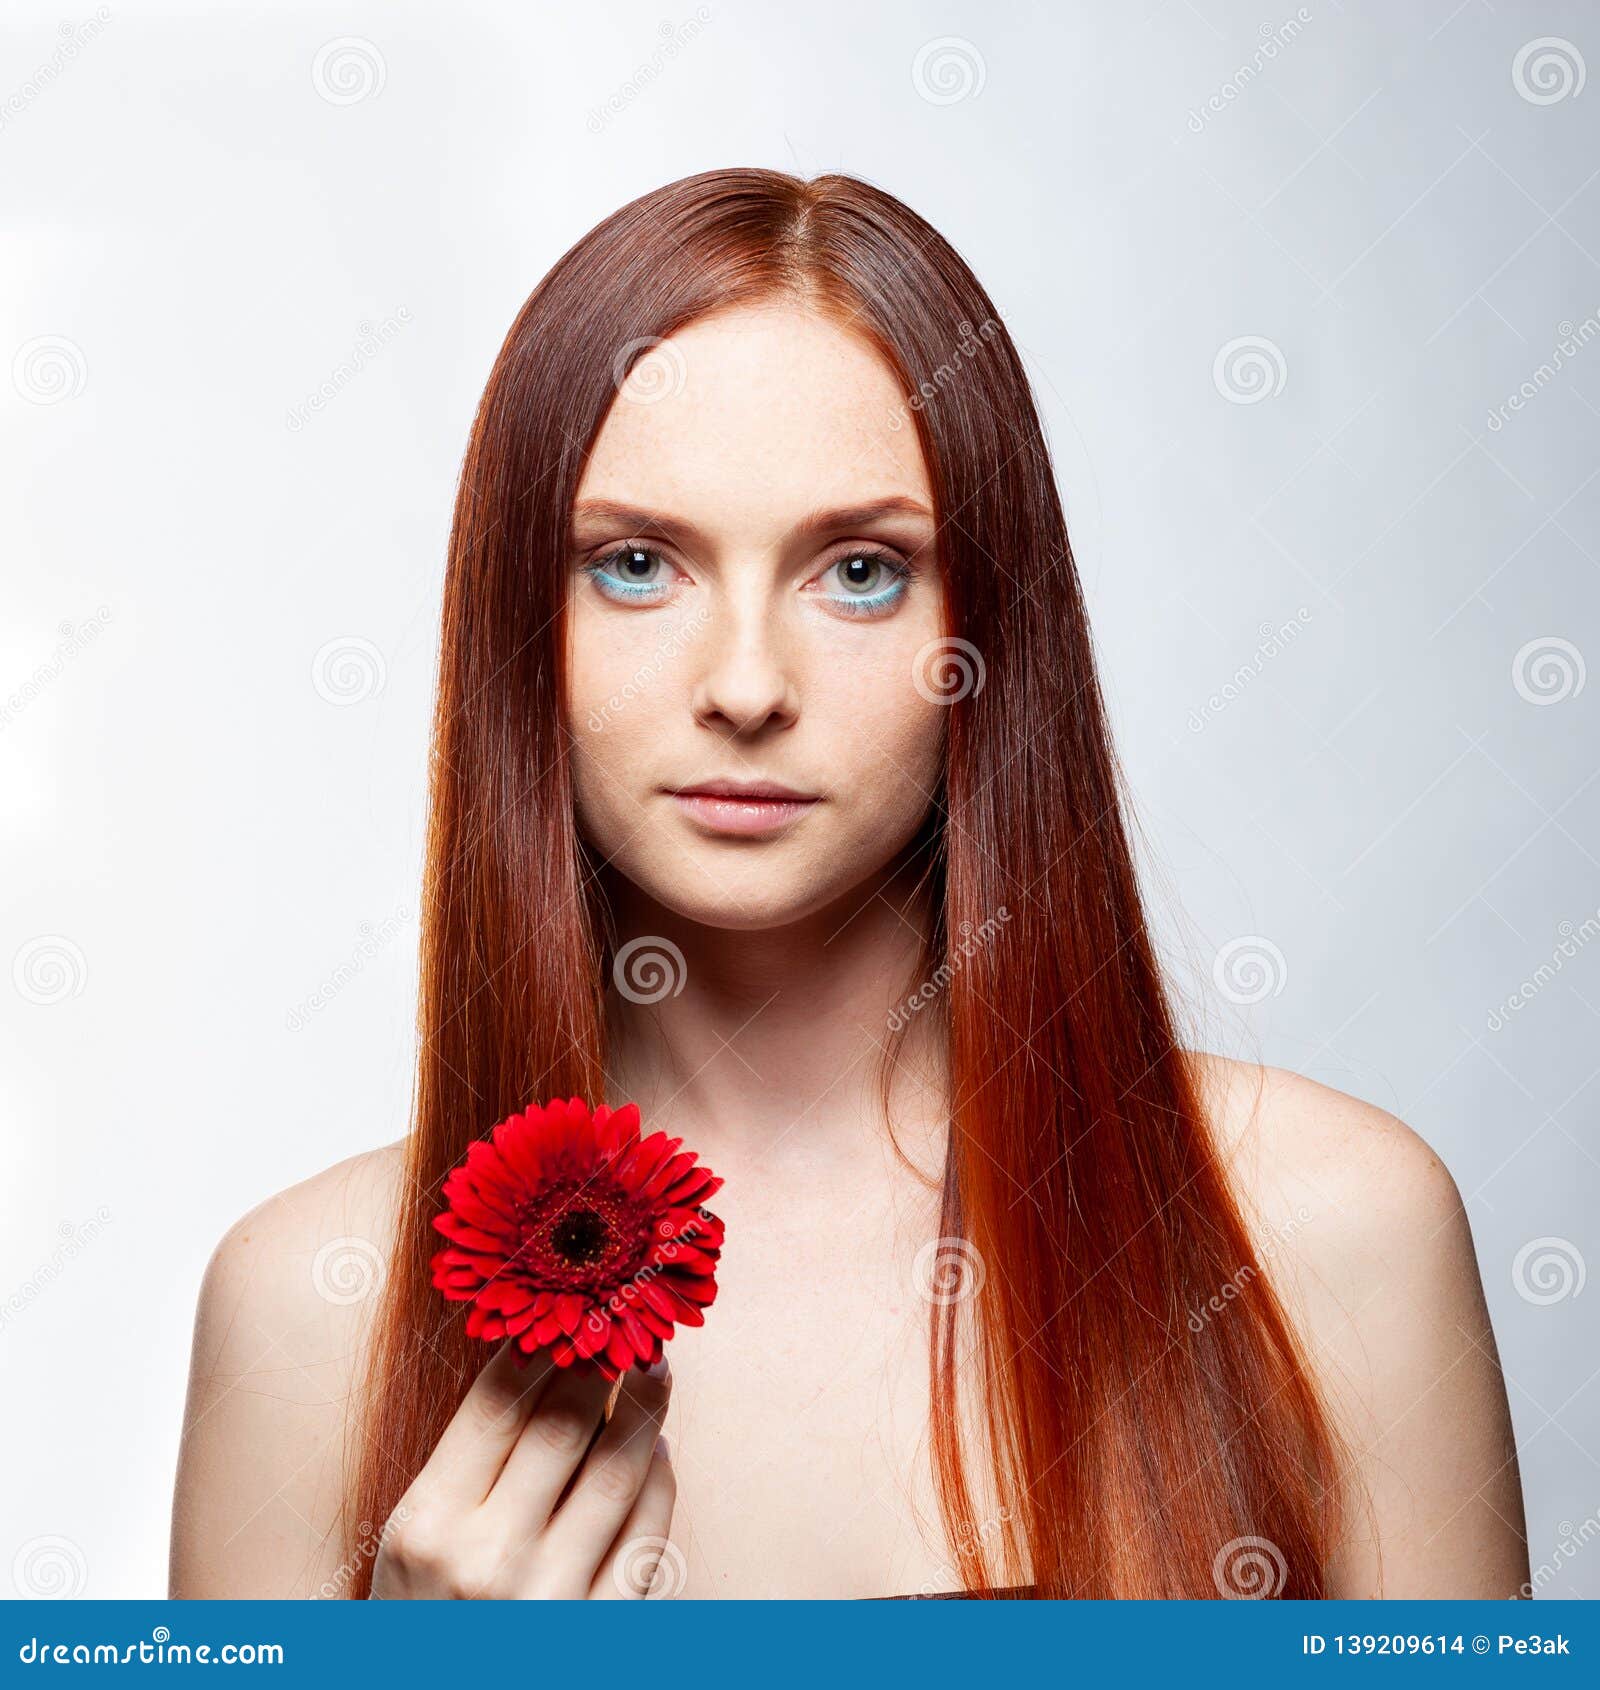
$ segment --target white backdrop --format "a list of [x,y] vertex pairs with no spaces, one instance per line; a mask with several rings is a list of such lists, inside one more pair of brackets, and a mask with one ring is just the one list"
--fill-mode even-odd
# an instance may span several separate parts
[[1600,1313],[1596,1088],[1600,983],[1597,739],[1600,639],[1600,87],[1600,12],[1578,4],[1285,2],[856,5],[162,4],[9,3],[0,22],[0,414],[7,471],[0,508],[0,1062],[7,1162],[0,1260],[5,1455],[0,1560],[86,1596],[160,1595],[194,1296],[215,1238],[256,1201],[406,1127],[427,727],[444,544],[470,414],[508,321],[546,267],[598,218],[652,185],[729,163],[864,174],[927,215],[977,267],[1029,362],[1048,423],[1172,954],[1216,1047],[1256,1053],[1394,1109],[1441,1152],[1467,1199],[1511,1391],[1540,1593],[1600,1594]]

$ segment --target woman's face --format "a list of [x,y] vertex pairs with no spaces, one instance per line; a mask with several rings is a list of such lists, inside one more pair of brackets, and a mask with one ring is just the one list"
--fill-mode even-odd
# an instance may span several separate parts
[[[592,847],[653,899],[692,920],[727,929],[772,927],[816,911],[884,869],[916,833],[939,783],[945,710],[924,677],[944,628],[930,488],[912,420],[893,374],[864,340],[799,306],[769,306],[702,318],[650,351],[623,385],[594,446],[574,504],[567,685],[579,826]],[[679,799],[675,791],[714,782],[779,783],[814,800],[791,809]]]

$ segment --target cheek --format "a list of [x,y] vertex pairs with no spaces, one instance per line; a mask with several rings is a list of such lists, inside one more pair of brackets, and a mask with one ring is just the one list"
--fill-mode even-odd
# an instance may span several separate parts
[[909,816],[914,827],[937,789],[942,769],[948,710],[923,698],[908,682],[909,666],[897,665],[879,674],[857,672],[848,686],[834,684],[812,703],[812,725],[827,748],[826,761],[841,795],[848,795],[859,814],[883,813],[885,825],[903,826]]

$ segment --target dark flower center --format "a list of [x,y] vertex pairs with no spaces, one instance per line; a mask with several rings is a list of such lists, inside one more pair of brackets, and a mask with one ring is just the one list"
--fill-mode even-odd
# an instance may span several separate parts
[[577,1209],[566,1212],[551,1229],[551,1244],[555,1251],[569,1263],[582,1266],[595,1262],[604,1254],[610,1237],[610,1229],[602,1216],[592,1209]]

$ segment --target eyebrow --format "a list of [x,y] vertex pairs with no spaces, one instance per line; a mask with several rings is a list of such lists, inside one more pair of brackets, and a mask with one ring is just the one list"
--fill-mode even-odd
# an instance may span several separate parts
[[[657,537],[683,543],[688,550],[710,550],[707,538],[693,523],[685,519],[608,500],[579,500],[573,510],[573,528],[586,523],[606,522],[640,537]],[[886,517],[901,516],[917,518],[933,523],[933,513],[920,501],[904,496],[892,495],[859,504],[813,511],[796,524],[794,532],[800,537],[811,538],[858,529]]]

